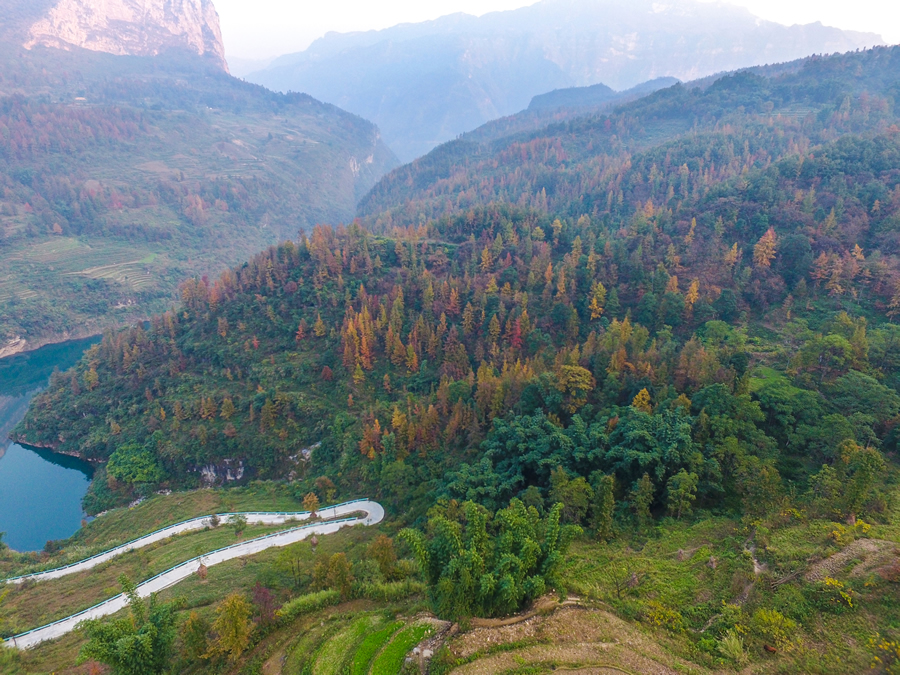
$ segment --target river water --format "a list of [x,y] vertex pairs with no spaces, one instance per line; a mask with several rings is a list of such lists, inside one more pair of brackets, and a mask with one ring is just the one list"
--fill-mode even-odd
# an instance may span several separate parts
[[76,363],[85,349],[99,341],[99,337],[46,346],[34,351],[0,359],[0,532],[5,532],[3,541],[17,551],[41,550],[48,540],[67,538],[79,528],[84,517],[81,502],[93,474],[91,465],[78,459],[17,445],[8,440],[8,434],[24,415],[32,397],[46,386],[54,368],[66,370]]

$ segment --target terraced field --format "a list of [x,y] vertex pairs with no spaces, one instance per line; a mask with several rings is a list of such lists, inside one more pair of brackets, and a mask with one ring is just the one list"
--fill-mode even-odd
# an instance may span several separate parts
[[330,615],[313,617],[299,624],[296,629],[289,632],[294,635],[264,663],[261,671],[267,675],[396,675],[400,673],[408,655],[424,638],[436,629],[430,620],[417,618],[403,619],[386,609],[378,611],[359,609],[359,603],[350,603],[334,610]]
[[5,261],[7,273],[0,277],[0,300],[13,298],[26,299],[34,297],[49,286],[55,285],[67,276],[79,276],[91,279],[104,279],[136,291],[153,285],[154,271],[158,254],[148,247],[125,245],[120,243],[102,240],[94,240],[89,244],[81,239],[73,237],[54,237],[40,243],[16,247],[7,254]]

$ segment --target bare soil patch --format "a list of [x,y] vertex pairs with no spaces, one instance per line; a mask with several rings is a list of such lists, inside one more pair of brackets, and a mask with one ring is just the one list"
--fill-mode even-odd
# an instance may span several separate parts
[[896,561],[900,553],[900,548],[893,542],[875,539],[860,539],[853,542],[837,553],[811,566],[804,576],[807,581],[812,582],[822,581],[825,577],[834,577],[847,567],[851,562],[858,559],[860,563],[854,567],[851,576],[857,577]]

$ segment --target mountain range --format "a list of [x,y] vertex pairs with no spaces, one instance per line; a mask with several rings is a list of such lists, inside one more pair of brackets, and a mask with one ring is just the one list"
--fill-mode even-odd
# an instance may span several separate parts
[[5,0],[0,8],[0,250],[6,268],[0,282],[0,353],[8,353],[142,319],[177,298],[177,286],[186,276],[215,273],[263,247],[320,223],[352,219],[357,201],[396,160],[372,123],[304,94],[277,94],[227,75],[215,12],[210,2],[162,0],[84,0],[27,4]]
[[381,128],[386,141],[402,161],[409,161],[438,145],[488,121],[525,109],[534,96],[560,88],[603,84],[619,91],[662,76],[688,80],[743,67],[787,61],[816,53],[842,52],[883,43],[878,35],[844,31],[817,24],[786,26],[758,19],[744,9],[721,3],[639,0],[625,4],[611,0],[543,0],[530,7],[476,17],[458,14],[423,23],[399,25],[385,30],[343,34],[330,33],[300,53],[280,57],[263,70],[247,75],[247,79],[279,91],[302,91],[374,121]]
[[[0,414],[21,415],[15,396],[47,381],[10,434],[17,442],[87,460],[95,466],[83,510],[98,517],[40,552],[16,552],[0,541],[2,579],[0,627],[0,675],[398,673],[693,672],[816,673],[893,672],[900,663],[900,471],[900,47],[878,47],[706,74],[732,63],[761,63],[786,50],[870,39],[816,26],[780,28],[723,5],[612,5],[551,0],[514,13],[442,19],[443,38],[406,25],[387,32],[420,36],[386,43],[378,35],[330,36],[314,47],[333,76],[382,103],[397,142],[427,146],[455,124],[466,131],[401,166],[372,122],[304,93],[277,93],[227,74],[209,5],[195,0],[39,0],[29,5],[0,0],[0,330],[12,350],[76,332],[104,332],[66,371],[20,358],[0,361]],[[360,520],[313,524],[322,541],[294,519],[319,518],[364,496],[385,509],[378,527],[342,527]],[[123,587],[129,614],[80,622],[73,633],[20,650],[21,643],[90,616]],[[133,585],[169,579],[167,568],[187,577],[143,603]],[[163,540],[160,528],[182,521],[181,535]],[[29,518],[16,496],[2,513]],[[262,512],[277,512],[277,527],[253,523]],[[154,532],[140,551],[120,544]]]

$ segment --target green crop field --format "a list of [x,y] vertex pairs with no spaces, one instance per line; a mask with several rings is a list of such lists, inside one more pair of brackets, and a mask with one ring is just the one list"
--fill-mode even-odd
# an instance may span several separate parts
[[355,652],[351,667],[351,675],[368,675],[371,664],[374,658],[403,624],[402,622],[394,622],[366,636]]
[[394,636],[391,640],[375,658],[370,671],[371,675],[395,675],[400,672],[407,654],[434,629],[430,624],[418,624],[406,628]]

